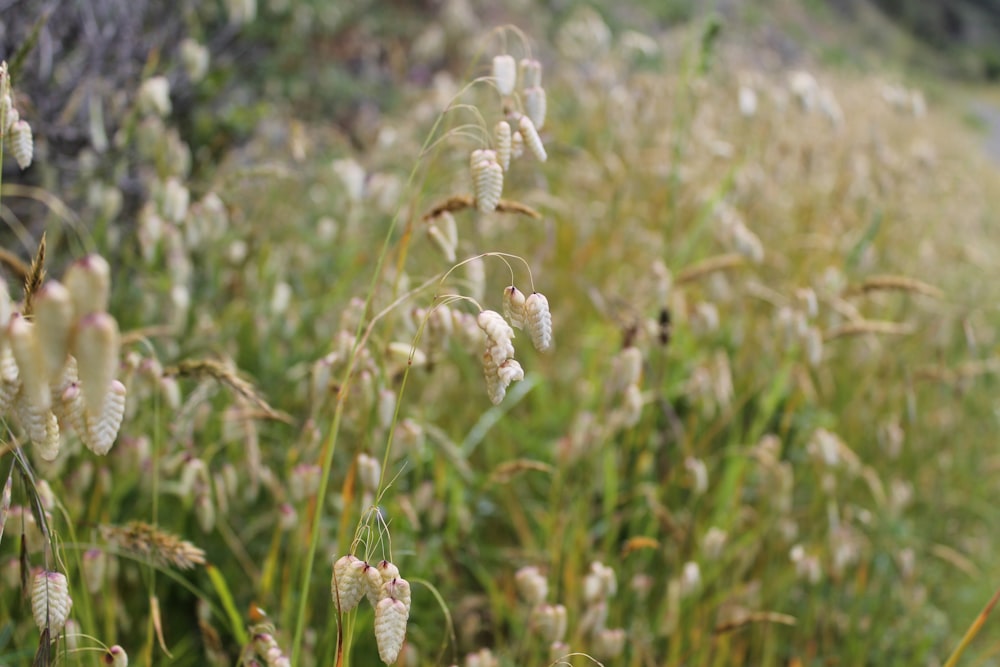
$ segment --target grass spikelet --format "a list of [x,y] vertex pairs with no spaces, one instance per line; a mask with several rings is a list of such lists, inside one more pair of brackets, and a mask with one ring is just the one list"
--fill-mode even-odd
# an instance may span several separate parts
[[499,162],[495,151],[487,149],[477,149],[470,155],[470,165],[474,183],[476,207],[480,212],[490,212],[495,211],[500,200],[503,188],[503,169]]
[[899,275],[877,275],[865,279],[862,283],[849,289],[847,294],[865,294],[877,291],[897,291],[923,295],[938,299],[944,298],[945,294],[942,290],[930,284],[911,277]]
[[380,658],[388,665],[395,663],[404,642],[409,612],[409,608],[403,601],[387,597],[378,602],[375,613],[375,634]]
[[44,359],[35,333],[36,325],[21,316],[14,316],[7,328],[7,335],[13,356],[19,370],[19,376],[23,385],[23,399],[40,412],[47,411],[51,404],[51,397],[44,365]]
[[524,294],[513,285],[511,285],[505,288],[503,296],[503,314],[512,327],[523,330],[525,323],[526,312],[525,307],[526,298]]
[[119,361],[120,336],[116,320],[105,312],[96,312],[88,315],[78,322],[73,342],[73,352],[78,362],[78,374],[85,404],[89,415],[94,416],[102,414],[109,387],[115,376]]
[[552,474],[555,472],[554,467],[541,461],[529,459],[518,459],[505,462],[497,466],[490,474],[489,481],[495,484],[506,484],[519,475],[526,472],[533,471],[543,472],[547,474]]
[[519,120],[519,129],[525,144],[528,149],[539,162],[545,162],[547,158],[546,152],[536,127],[531,118],[526,115],[522,115]]
[[10,129],[10,144],[11,152],[14,156],[19,167],[22,171],[26,169],[31,165],[33,156],[33,139],[31,127],[25,120],[19,119]]
[[69,267],[63,277],[63,283],[72,296],[74,308],[77,318],[82,318],[93,313],[102,312],[107,310],[110,287],[110,267],[105,259],[99,255],[91,254],[77,261]]
[[210,359],[191,359],[182,361],[175,366],[166,368],[164,372],[164,377],[212,378],[258,408],[262,416],[268,419],[290,423],[292,417],[271,407],[257,391],[250,382],[242,378],[232,369],[227,365],[219,361]]
[[852,337],[870,334],[893,336],[903,336],[912,334],[915,329],[912,324],[890,321],[866,320],[846,323],[830,329],[823,334],[823,341],[827,342],[841,338]]
[[739,253],[728,253],[705,259],[678,272],[674,281],[675,285],[682,285],[694,282],[704,277],[720,271],[724,271],[740,267],[746,262],[745,257]]
[[65,625],[72,604],[67,579],[62,573],[43,570],[35,575],[32,588],[32,610],[35,622],[40,630],[48,630],[50,635],[59,633]]
[[164,567],[174,567],[181,570],[187,570],[206,563],[204,551],[193,544],[155,526],[141,521],[134,521],[122,526],[114,525],[102,525],[99,530],[103,538],[118,547],[121,551],[151,562],[156,565]]
[[334,563],[331,585],[331,594],[334,602],[341,613],[345,613],[355,608],[365,594],[365,587],[363,577],[363,571],[368,567],[366,563],[353,555],[344,555]]
[[73,316],[73,308],[69,291],[58,281],[47,281],[37,293],[34,302],[34,312],[38,342],[50,383],[56,381],[61,374],[68,353]]
[[84,440],[86,446],[94,453],[101,456],[106,455],[110,450],[116,439],[124,415],[126,403],[126,386],[120,382],[115,380],[110,383],[103,406],[102,412],[98,415],[87,415],[87,436]]
[[494,56],[492,63],[492,75],[495,83],[500,94],[504,96],[508,96],[512,94],[515,88],[517,75],[517,64],[512,56],[505,54]]
[[540,86],[534,86],[524,89],[524,97],[525,113],[531,120],[536,130],[542,130],[546,119],[547,107],[547,101],[545,89]]
[[119,645],[114,645],[108,649],[103,658],[103,663],[112,667],[128,667],[129,662],[127,652]]
[[547,351],[552,346],[552,328],[551,315],[548,302],[545,296],[537,291],[528,296],[525,302],[525,313],[524,322],[535,348],[540,351]]
[[511,157],[511,148],[512,136],[510,124],[505,119],[497,122],[494,129],[494,138],[496,149],[497,158],[499,163],[504,171],[508,171]]

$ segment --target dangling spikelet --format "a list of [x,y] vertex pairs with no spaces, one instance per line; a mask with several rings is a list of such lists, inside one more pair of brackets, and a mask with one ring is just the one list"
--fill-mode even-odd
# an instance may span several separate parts
[[494,132],[494,137],[496,145],[496,152],[498,161],[504,172],[508,171],[510,162],[512,145],[512,136],[510,124],[506,120],[501,120],[496,124]]
[[428,236],[434,245],[444,256],[447,261],[451,263],[455,262],[457,257],[456,252],[456,247],[450,243],[445,233],[432,221],[426,228]]
[[511,327],[500,314],[490,310],[484,310],[477,317],[477,323],[487,337],[487,352],[491,357],[492,362],[499,366],[507,359],[513,357],[514,351],[513,343],[514,333]]
[[544,126],[547,109],[547,102],[545,90],[539,86],[533,86],[524,90],[524,101],[525,113],[532,121],[537,130],[541,130]]
[[109,386],[103,406],[103,410],[98,417],[87,414],[87,436],[83,443],[94,453],[103,456],[109,452],[117,437],[125,410],[126,398],[126,390],[125,385],[114,379]]
[[515,381],[520,381],[524,379],[524,373],[523,369],[517,360],[513,359],[507,359],[497,368],[497,376],[505,388]]
[[527,297],[525,304],[525,326],[529,333],[535,348],[540,351],[546,351],[552,344],[552,332],[551,315],[546,297],[540,293],[536,292]]
[[99,255],[93,254],[80,259],[69,267],[64,276],[63,283],[71,294],[75,313],[77,318],[82,318],[93,313],[102,312],[107,309],[110,286],[110,268],[106,260]]
[[50,407],[51,399],[43,355],[35,332],[36,326],[21,315],[12,318],[7,328],[7,335],[13,355],[19,370],[19,376],[23,385],[23,398],[40,411],[44,412]]
[[537,129],[531,119],[526,115],[521,115],[519,122],[519,128],[527,147],[538,161],[542,162],[546,161],[547,155],[541,140],[538,134]]
[[477,209],[481,212],[492,212],[496,209],[501,197],[503,186],[503,170],[497,160],[496,152],[488,149],[476,149],[470,157],[470,164],[473,178]]
[[48,628],[51,636],[61,631],[65,625],[72,603],[66,578],[62,573],[43,570],[36,574],[33,581],[32,598],[32,610],[35,622],[40,631]]
[[69,425],[85,445],[89,442],[89,437],[86,420],[86,411],[79,383],[75,382],[67,386],[63,391],[59,399],[60,410],[65,422]]
[[49,281],[43,285],[34,298],[34,315],[39,346],[44,360],[49,382],[56,382],[61,375],[67,358],[73,317],[73,307],[70,292],[58,281]]
[[92,418],[103,414],[105,398],[117,370],[120,344],[120,336],[117,323],[113,317],[104,312],[94,312],[80,320],[77,325],[73,343],[73,353],[77,360],[79,377],[87,412]]
[[0,341],[0,415],[6,415],[14,405],[15,400],[21,388],[21,383],[18,368],[9,345],[8,341]]
[[32,131],[30,125],[22,119],[15,122],[11,127],[9,136],[10,140],[10,148],[20,169],[25,170],[30,166],[33,156],[33,142]]
[[523,136],[519,130],[514,132],[512,136],[511,153],[512,160],[522,157],[524,149],[524,141]]
[[518,592],[527,604],[534,606],[544,603],[548,594],[548,586],[545,578],[535,566],[526,566],[519,569],[515,574],[515,584]]
[[345,613],[356,607],[360,600],[365,594],[365,583],[363,579],[363,571],[368,566],[365,562],[352,555],[346,555],[334,562],[334,576],[331,582],[331,592],[333,600],[341,613]]
[[538,60],[527,58],[522,58],[519,64],[521,83],[523,89],[540,86],[541,85],[542,67]]
[[525,320],[525,304],[526,298],[524,294],[514,286],[511,285],[505,288],[503,298],[503,312],[504,316],[510,323],[512,327],[519,329],[523,329]]
[[126,651],[119,645],[114,645],[108,650],[103,659],[104,663],[112,667],[128,667],[128,657]]
[[366,567],[362,571],[363,581],[366,597],[373,607],[377,605],[383,581],[378,568],[366,563]]
[[33,440],[39,455],[43,460],[50,461],[54,461],[58,456],[61,444],[60,431],[57,416],[50,410],[44,414],[44,438],[39,441]]
[[507,96],[513,93],[516,83],[517,71],[517,67],[513,57],[508,54],[494,56],[492,63],[492,75],[498,90],[502,96]]
[[398,578],[387,584],[387,595],[377,603],[375,614],[375,634],[380,657],[386,664],[394,664],[403,645],[410,608],[410,592],[408,583],[404,580]]

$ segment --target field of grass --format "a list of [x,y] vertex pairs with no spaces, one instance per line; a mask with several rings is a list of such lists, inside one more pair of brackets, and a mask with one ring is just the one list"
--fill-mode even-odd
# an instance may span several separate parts
[[[3,203],[25,197],[46,202],[45,244],[25,230],[6,265],[13,318],[0,339],[0,395],[8,434],[0,446],[0,482],[8,481],[0,513],[0,665],[376,665],[382,652],[398,665],[797,665],[943,665],[1000,583],[998,524],[1000,305],[1000,174],[956,112],[938,101],[948,82],[926,94],[895,75],[821,67],[805,56],[794,64],[701,12],[666,32],[645,33],[581,5],[516,28],[501,21],[532,16],[519,2],[480,16],[453,2],[392,49],[365,48],[361,20],[350,65],[363,80],[387,69],[399,76],[383,113],[360,92],[349,123],[323,122],[322,110],[281,101],[302,95],[325,101],[335,76],[318,66],[303,73],[304,89],[273,74],[275,93],[247,141],[208,164],[208,151],[189,145],[154,83],[130,93],[127,119],[108,154],[81,168],[84,193],[75,214],[59,204],[71,195],[3,181]],[[524,84],[502,95],[491,66],[499,55],[539,59],[548,109],[540,133],[546,159],[527,149],[503,171],[502,201],[490,212],[472,151],[497,148],[496,123],[526,114]],[[483,324],[482,310],[503,313],[509,286],[547,297],[553,342],[544,352],[544,313],[532,312],[511,342],[524,377],[497,391],[509,355],[504,327]],[[111,383],[100,360],[108,356],[127,397],[114,447],[99,456],[87,425],[110,400],[91,388]],[[45,317],[59,279],[72,295],[57,359],[76,358],[78,382],[44,359]],[[347,48],[323,40],[324,4],[290,3],[305,50]],[[958,664],[1000,665],[999,619],[991,618]],[[123,208],[120,184],[126,169],[143,183],[141,201]],[[111,286],[103,302],[100,264],[89,252],[107,259]]]

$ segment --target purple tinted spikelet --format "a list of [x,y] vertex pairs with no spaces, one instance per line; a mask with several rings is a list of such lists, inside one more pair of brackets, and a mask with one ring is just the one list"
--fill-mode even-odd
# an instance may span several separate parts
[[102,415],[105,400],[117,368],[120,346],[120,336],[117,323],[113,317],[103,312],[94,312],[81,319],[77,324],[73,345],[73,351],[78,363],[78,374],[87,411],[91,419]]

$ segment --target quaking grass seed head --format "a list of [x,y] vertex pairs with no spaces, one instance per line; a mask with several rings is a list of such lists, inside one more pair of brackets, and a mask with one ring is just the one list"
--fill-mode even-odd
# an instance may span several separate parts
[[525,305],[525,327],[528,331],[535,348],[540,351],[544,351],[550,348],[552,344],[552,324],[548,301],[544,295],[539,292],[535,292],[526,298]]
[[541,162],[545,162],[547,158],[547,154],[536,127],[530,116],[522,115],[519,120],[519,129],[525,144],[537,161]]
[[510,323],[512,327],[519,329],[524,329],[526,312],[525,307],[526,296],[512,284],[505,288],[503,296],[503,312],[504,316]]
[[494,56],[492,63],[492,76],[499,92],[504,96],[510,96],[513,92],[516,84],[517,74],[517,66],[513,57],[507,54]]
[[470,157],[470,161],[477,209],[481,212],[491,212],[496,210],[502,194],[503,186],[503,169],[498,161],[496,151],[485,149],[476,149]]
[[65,625],[72,605],[67,579],[62,573],[45,570],[41,570],[34,577],[32,592],[32,610],[34,619],[39,630],[49,629],[50,633],[54,635],[61,631]]

